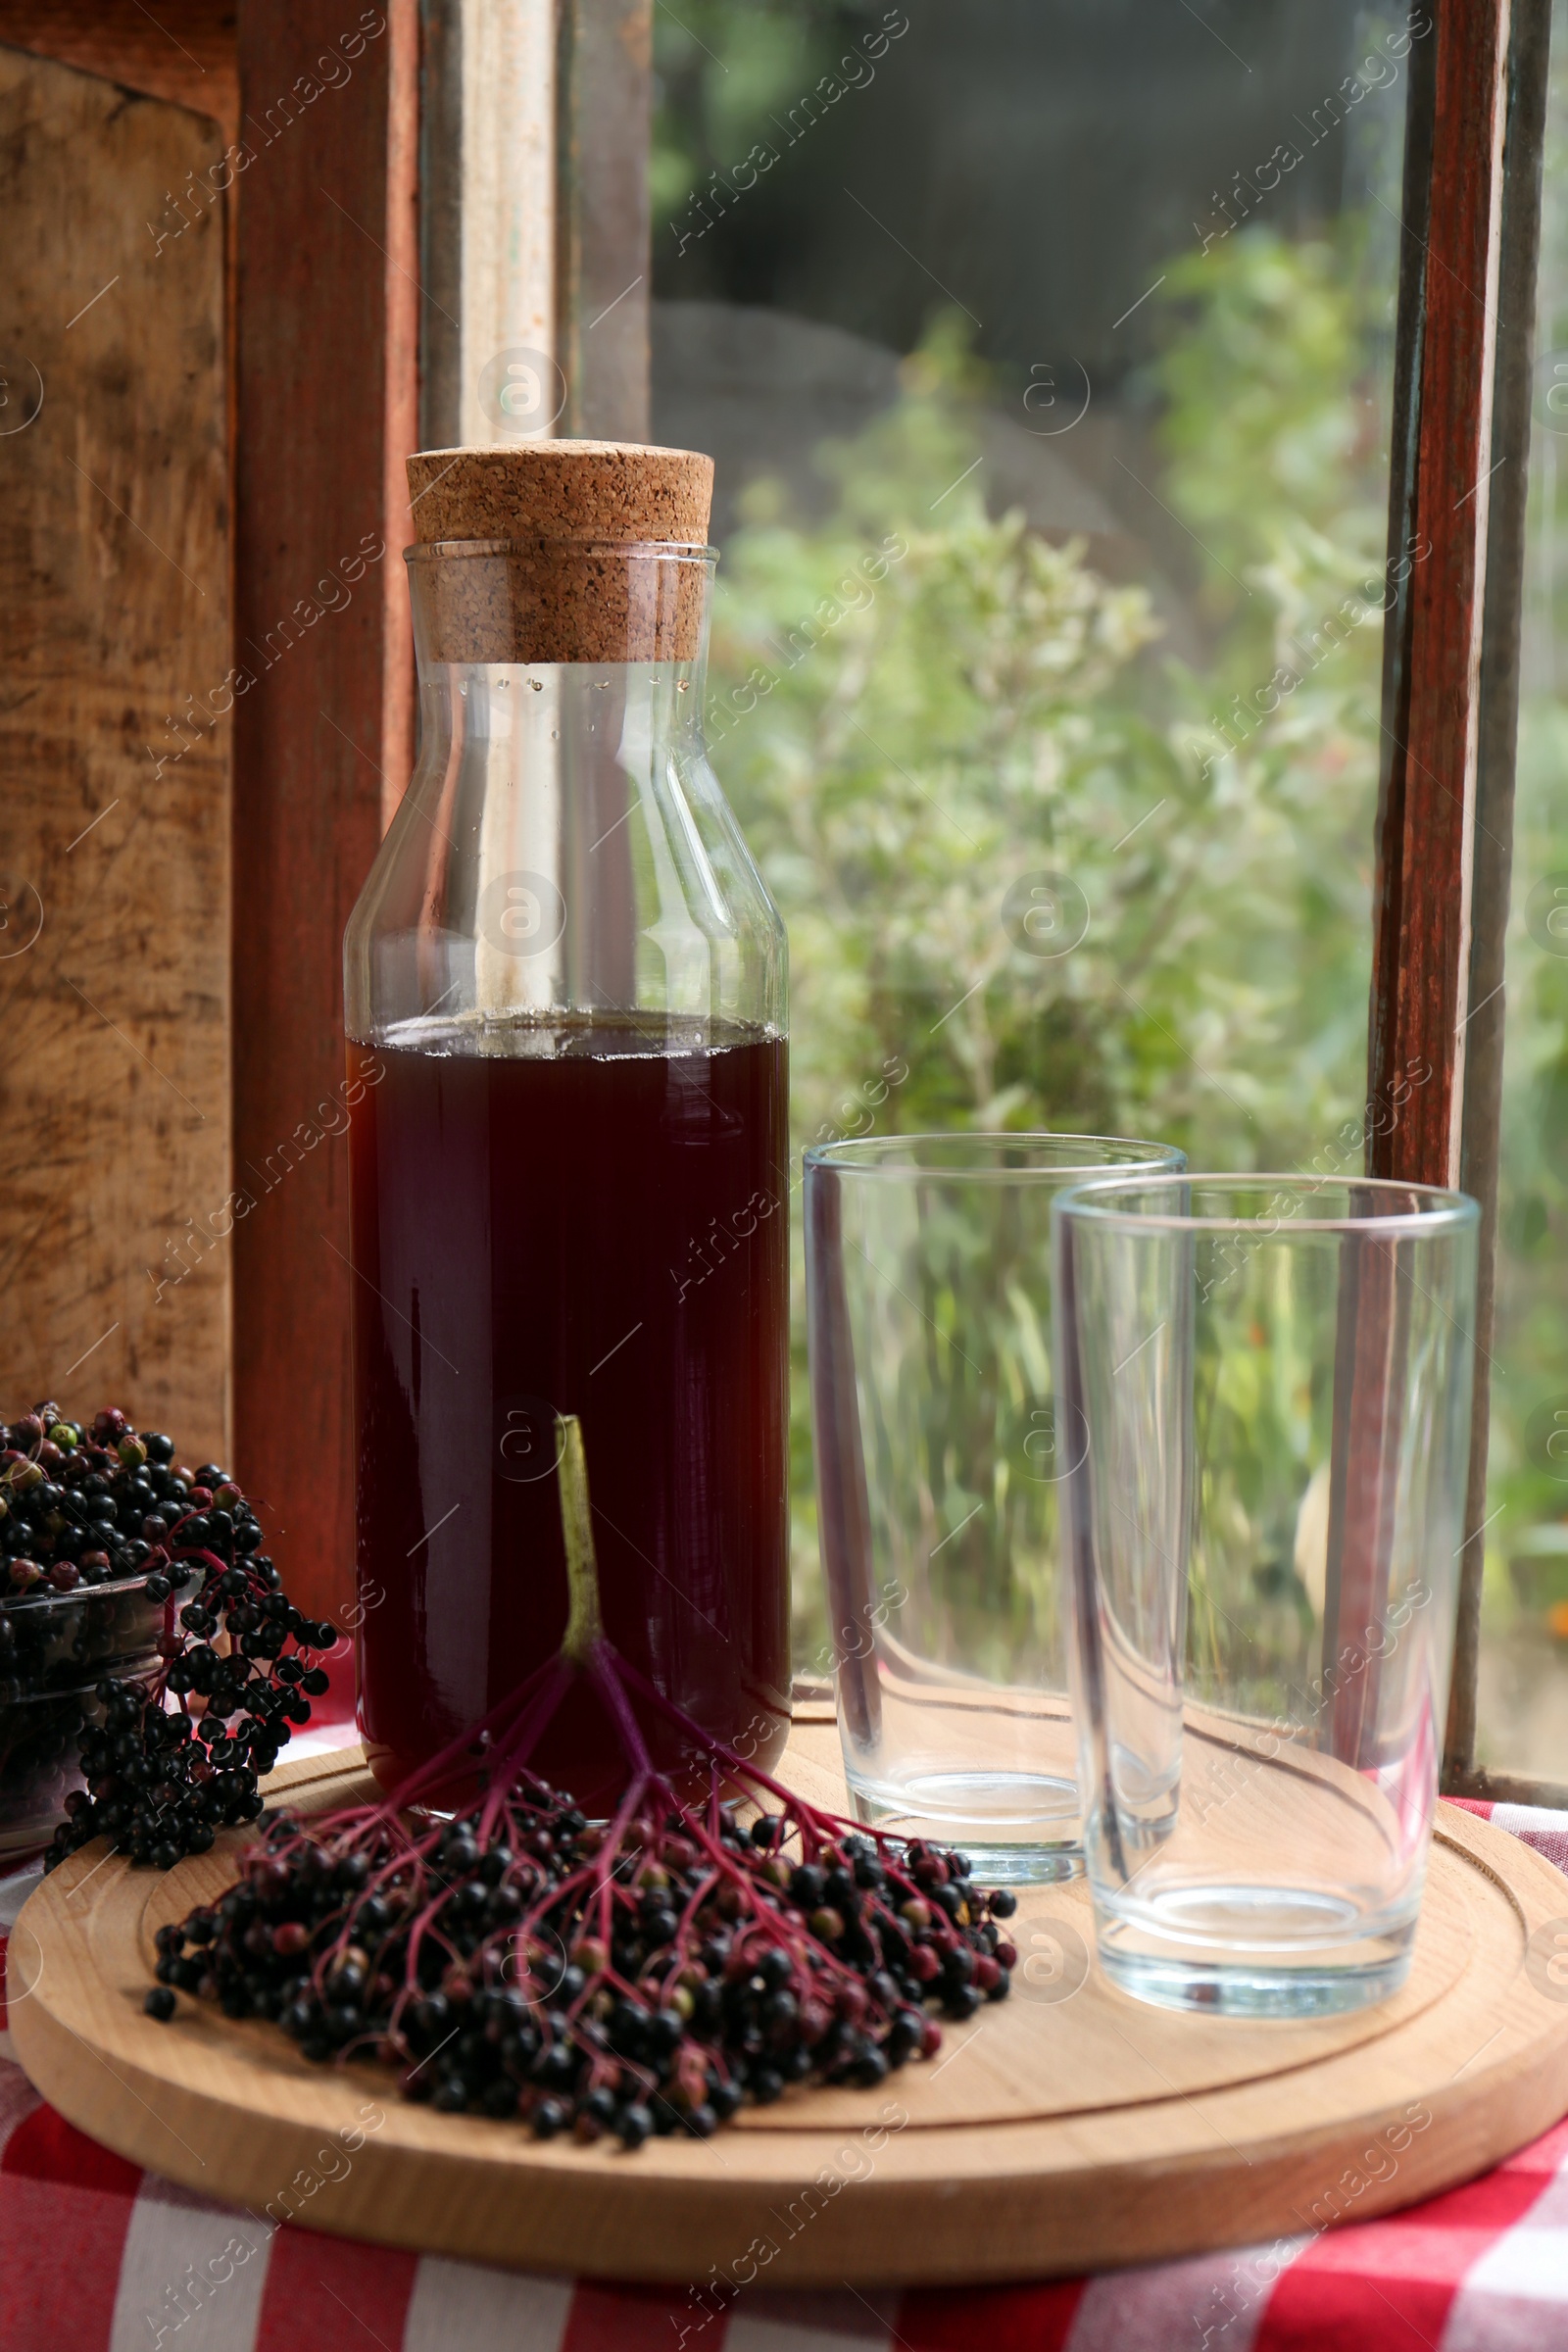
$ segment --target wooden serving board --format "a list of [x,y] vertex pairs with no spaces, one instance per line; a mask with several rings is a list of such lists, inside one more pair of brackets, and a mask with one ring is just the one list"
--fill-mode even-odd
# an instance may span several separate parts
[[[23,2065],[38,2088],[73,2122],[141,2165],[256,2212],[404,2247],[591,2277],[744,2284],[907,2283],[1051,2276],[1294,2235],[1400,2206],[1480,2172],[1548,2127],[1568,2108],[1568,1999],[1540,1961],[1559,1918],[1568,1939],[1568,1889],[1550,1864],[1466,1813],[1442,1807],[1410,1983],[1394,2001],[1348,2018],[1273,2024],[1172,2015],[1118,1995],[1093,1968],[1090,1906],[1082,1884],[1024,1892],[1013,1928],[1020,1954],[1012,1997],[948,2032],[939,2059],[904,2069],[875,2091],[792,2091],[774,2108],[749,2110],[710,2141],[656,2139],[635,2154],[534,2141],[521,2128],[405,2104],[373,2063],[330,2070],[307,2063],[277,2030],[184,2000],[171,2026],[144,2016],[158,1926],[216,1896],[232,1877],[239,1833],[160,1879],[90,1846],[44,1881],[23,1912],[10,1940],[10,2025]],[[269,1789],[315,1811],[367,1788],[359,1749],[281,1767]],[[797,1725],[785,1775],[814,1802],[843,1804],[835,1732]]]

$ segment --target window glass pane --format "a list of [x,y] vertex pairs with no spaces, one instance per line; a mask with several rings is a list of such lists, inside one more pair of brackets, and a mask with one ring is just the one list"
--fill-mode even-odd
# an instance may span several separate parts
[[[790,925],[795,1140],[894,1128],[1017,1125],[1173,1139],[1209,1167],[1361,1166],[1392,361],[1403,121],[1411,46],[1431,33],[1426,10],[1281,0],[979,0],[839,8],[767,0],[685,0],[656,12],[654,433],[716,454],[721,561],[710,709],[714,760]],[[798,1634],[803,1660],[820,1650],[821,1627],[803,1377],[796,1444]],[[1311,1529],[1258,1568],[1311,1608]]]
[[1511,914],[1505,969],[1507,1010],[1486,1557],[1478,1703],[1478,1761],[1559,1781],[1568,1779],[1568,552],[1557,534],[1568,514],[1568,8],[1554,7],[1538,298]]

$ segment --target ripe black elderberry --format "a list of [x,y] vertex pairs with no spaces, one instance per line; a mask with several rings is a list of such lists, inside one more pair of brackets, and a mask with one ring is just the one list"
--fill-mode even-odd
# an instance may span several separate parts
[[[86,1788],[74,1793],[44,1861],[47,1870],[100,1835],[139,1864],[167,1871],[184,1855],[209,1850],[218,1830],[257,1819],[264,1807],[258,1785],[328,1681],[314,1657],[336,1642],[336,1629],[304,1620],[279,1592],[277,1570],[262,1550],[262,1530],[240,1490],[219,1464],[182,1468],[167,1433],[138,1433],[122,1411],[106,1407],[89,1427],[65,1420],[51,1400],[0,1430],[0,1630],[3,1670],[25,1690],[29,1641],[44,1634],[44,1615],[29,1598],[146,1574],[145,1595],[164,1610],[157,1666],[130,1677],[109,1673],[97,1686],[98,1718],[84,1724],[76,1743]],[[270,1636],[259,1645],[254,1628],[265,1623]]]
[[[213,1997],[228,2016],[270,2016],[318,2063],[372,2056],[398,2068],[404,2094],[447,2112],[521,2120],[538,2137],[617,2138],[627,2150],[669,2131],[707,2137],[748,2099],[766,2105],[805,2080],[870,2087],[942,2041],[928,1998],[956,2019],[1006,1993],[1011,1954],[991,1923],[1014,1906],[973,1886],[964,1857],[926,1845],[864,1838],[789,1797],[760,1842],[715,1780],[710,1803],[683,1809],[665,1787],[635,1799],[618,1840],[587,1822],[569,1798],[517,1767],[455,1821],[382,1802],[317,1822],[276,1815],[243,1860],[241,1881],[216,1904],[158,1934],[158,2017],[173,2014],[175,1988]],[[804,1872],[829,1881],[875,1860],[877,1881],[864,1888],[856,1926],[826,1940],[804,1921],[794,1890]],[[956,1900],[912,1926],[905,1914],[938,1873]],[[916,1952],[930,1955],[929,1975],[907,1965]]]

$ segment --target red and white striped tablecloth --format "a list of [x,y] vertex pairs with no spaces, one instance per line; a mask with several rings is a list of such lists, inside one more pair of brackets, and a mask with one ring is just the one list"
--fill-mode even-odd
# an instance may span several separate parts
[[[289,2225],[279,2230],[137,2169],[76,2132],[36,2096],[0,2034],[0,2352],[1568,2352],[1568,2121],[1482,2179],[1393,2216],[1318,2234],[1100,2277],[1018,2286],[908,2291],[742,2292],[716,2317],[680,2289],[576,2283],[370,2246]],[[1568,1870],[1568,1814],[1477,1805],[1475,1809]]]

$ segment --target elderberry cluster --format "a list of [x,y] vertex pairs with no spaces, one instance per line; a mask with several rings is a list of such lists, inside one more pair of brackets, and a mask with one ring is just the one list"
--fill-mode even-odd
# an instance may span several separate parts
[[163,1623],[147,1661],[96,1683],[96,1706],[78,1733],[78,1756],[86,1787],[71,1791],[44,1868],[103,1834],[134,1861],[162,1869],[211,1846],[217,1829],[254,1819],[263,1809],[257,1784],[328,1683],[312,1654],[336,1642],[336,1628],[306,1619],[281,1591],[277,1568],[262,1550],[263,1531],[238,1487],[219,1464],[184,1467],[167,1434],[136,1432],[119,1409],[100,1411],[88,1431],[48,1401],[7,1428],[0,1461],[1,1653],[20,1669],[42,1642],[61,1595],[132,1578]]
[[383,1806],[360,1807],[317,1824],[277,1815],[221,1899],[162,1930],[150,2016],[172,2018],[176,1991],[218,2000],[226,2016],[273,2019],[317,2062],[372,2057],[399,2069],[403,2095],[450,2111],[522,2120],[538,2137],[615,2138],[630,2149],[657,2133],[709,2134],[747,2099],[767,2104],[801,2082],[873,2085],[943,2038],[929,2002],[957,2019],[1005,1994],[1016,1952],[998,1926],[1016,1908],[1011,1893],[977,1891],[964,1855],[859,1836],[794,1800],[746,1829],[728,1801],[637,1815],[613,1833],[588,1823],[569,1797],[521,1773],[453,1821],[420,1822]]
[[100,1413],[89,1435],[80,1423],[64,1419],[57,1404],[47,1401],[0,1432],[0,1552],[5,1556],[0,1597],[65,1592],[142,1573],[155,1551],[146,1522],[156,1517],[158,1537],[168,1532],[163,1507],[174,1490],[186,1499],[172,1469],[173,1443],[157,1432],[140,1439],[121,1413]]

